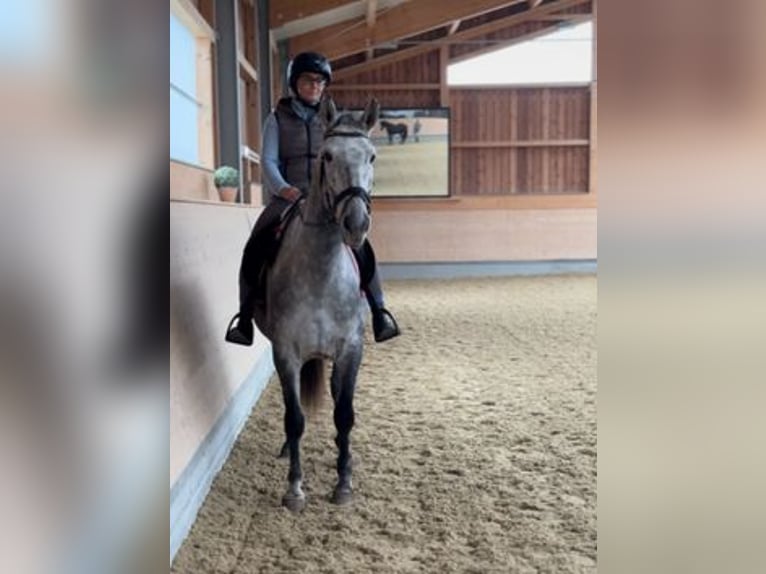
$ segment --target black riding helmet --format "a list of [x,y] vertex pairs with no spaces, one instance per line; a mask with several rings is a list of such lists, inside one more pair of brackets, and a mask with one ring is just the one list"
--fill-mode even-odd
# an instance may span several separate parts
[[328,85],[332,79],[332,71],[329,61],[321,54],[314,52],[302,52],[291,61],[288,72],[289,85],[293,92],[297,95],[297,79],[303,73],[312,73],[321,74],[325,79]]

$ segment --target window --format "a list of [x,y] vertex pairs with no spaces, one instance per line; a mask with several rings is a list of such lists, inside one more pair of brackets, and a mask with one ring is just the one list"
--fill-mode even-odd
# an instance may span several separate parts
[[171,13],[170,18],[170,158],[193,164],[199,164],[199,139],[198,116],[202,104],[197,98],[197,80],[196,61],[197,49],[195,36]]
[[3,4],[0,20],[0,64],[17,66],[21,69],[30,65],[45,64],[47,59],[52,56],[53,46],[59,42],[51,39],[55,37],[56,29],[56,16],[46,2],[39,0],[27,0],[23,2],[9,2]]
[[589,83],[592,79],[592,22],[587,22],[576,25],[565,25],[556,31],[537,38],[451,65],[448,69],[448,85],[475,85],[488,84],[497,85],[530,84],[553,85],[560,83]]

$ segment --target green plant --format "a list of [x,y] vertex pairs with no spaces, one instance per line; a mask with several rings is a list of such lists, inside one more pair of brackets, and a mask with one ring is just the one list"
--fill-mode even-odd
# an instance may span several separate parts
[[239,173],[237,169],[229,166],[222,166],[215,170],[213,180],[214,180],[214,184],[217,188],[224,187],[238,187],[239,183]]

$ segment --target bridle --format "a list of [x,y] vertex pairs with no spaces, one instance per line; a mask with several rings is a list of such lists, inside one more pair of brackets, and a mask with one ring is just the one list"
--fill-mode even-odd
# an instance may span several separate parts
[[[358,198],[362,200],[365,205],[368,215],[371,211],[370,194],[368,190],[358,186],[352,186],[347,188],[340,193],[333,197],[329,191],[324,193],[323,202],[326,211],[331,215],[327,221],[314,223],[303,220],[304,224],[312,226],[319,226],[337,223],[335,215],[343,203],[353,198]],[[324,140],[334,137],[347,137],[364,138],[369,140],[369,136],[363,133],[355,132],[336,131],[331,129],[324,134]],[[321,189],[324,185],[326,177],[325,166],[325,162],[320,156],[320,177],[319,184]]]

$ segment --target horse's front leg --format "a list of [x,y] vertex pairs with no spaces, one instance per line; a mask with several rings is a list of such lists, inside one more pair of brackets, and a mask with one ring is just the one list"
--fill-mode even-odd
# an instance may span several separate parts
[[280,357],[275,351],[274,360],[276,369],[280,378],[285,408],[284,423],[286,442],[290,457],[290,466],[288,476],[288,489],[282,499],[282,504],[294,512],[300,512],[305,506],[305,495],[302,489],[302,472],[300,458],[300,440],[304,430],[305,422],[300,403],[300,366],[296,366],[296,362]]
[[353,400],[357,375],[361,361],[361,347],[334,365],[331,382],[332,386],[332,393],[335,403],[334,420],[337,431],[335,442],[338,448],[337,470],[338,474],[338,482],[333,492],[331,500],[337,504],[346,504],[352,500],[352,459],[350,451],[350,432],[354,424],[354,415]]

